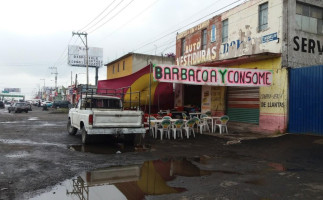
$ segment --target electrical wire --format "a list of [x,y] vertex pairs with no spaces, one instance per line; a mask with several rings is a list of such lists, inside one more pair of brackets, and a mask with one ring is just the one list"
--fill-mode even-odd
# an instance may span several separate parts
[[94,24],[88,28],[86,29],[86,33],[87,32],[103,20],[115,10],[124,0],[122,0],[114,7],[113,7],[111,11],[104,16],[98,21]]
[[119,30],[125,27],[127,27],[125,26],[134,20],[138,17],[140,16],[149,10],[152,6],[156,4],[159,0],[157,0],[142,10],[139,14],[134,17],[133,17],[129,20],[127,20],[127,22],[121,25],[113,31],[100,40],[95,43],[97,43],[101,42],[107,38],[112,35]]
[[79,32],[81,32],[81,30],[85,29],[85,28],[95,21],[97,19],[111,6],[116,0],[112,0],[114,1],[111,3],[98,15],[90,22],[85,26],[78,31]]
[[133,52],[135,52],[144,47],[162,39],[170,35],[175,33],[176,32],[177,32],[182,29],[195,23],[205,18],[210,16],[211,15],[212,15],[217,12],[219,12],[219,11],[231,6],[236,3],[242,0],[238,0],[234,2],[217,10],[202,17],[194,21],[179,28],[159,38],[154,40],[155,41],[153,41],[141,46],[138,48],[132,51]]
[[120,10],[118,11],[120,12],[118,12],[108,20],[106,21],[102,24],[93,30],[88,33],[92,33],[100,28],[108,22],[112,20],[112,19],[118,15],[128,7],[134,0],[131,0],[129,3]]

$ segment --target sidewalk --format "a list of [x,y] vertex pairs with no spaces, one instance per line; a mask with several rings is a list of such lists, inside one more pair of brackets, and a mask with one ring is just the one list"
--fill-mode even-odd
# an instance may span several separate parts
[[227,140],[227,145],[239,143],[243,140],[251,140],[265,138],[270,138],[279,137],[285,135],[284,133],[279,133],[279,134],[268,131],[258,131],[257,129],[258,125],[235,123],[231,122],[228,127],[228,129],[229,133],[224,133],[220,134],[218,128],[215,133],[209,132],[203,132],[203,134],[204,134],[217,137],[226,139]]

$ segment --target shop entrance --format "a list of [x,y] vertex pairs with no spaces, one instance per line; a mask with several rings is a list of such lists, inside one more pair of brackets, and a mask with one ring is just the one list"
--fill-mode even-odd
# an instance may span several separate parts
[[260,113],[259,104],[259,87],[228,87],[227,90],[227,114],[230,118],[230,121],[241,122],[248,123],[259,124],[259,117]]
[[188,85],[184,84],[184,106],[188,106],[189,105],[197,107],[200,109],[201,107],[201,92],[202,86],[200,85]]

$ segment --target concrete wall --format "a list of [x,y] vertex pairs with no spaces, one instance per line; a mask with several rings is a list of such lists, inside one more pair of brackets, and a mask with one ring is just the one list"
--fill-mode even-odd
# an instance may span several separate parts
[[[177,65],[185,66],[189,66],[196,65],[203,63],[211,62],[219,59],[219,51],[221,43],[221,16],[216,16],[208,20],[207,20],[200,24],[177,35],[176,40],[176,61]],[[207,28],[207,40],[206,49],[202,51],[202,30]],[[184,55],[181,55],[182,48],[181,47],[181,39],[185,37],[185,51]],[[211,34],[214,33],[214,36]]]
[[[121,77],[126,76],[132,74],[132,63],[133,58],[130,54],[129,56],[122,59],[118,61],[107,66],[107,79],[112,79]],[[125,68],[123,71],[123,62],[125,62]],[[115,68],[114,74],[113,71],[113,65]],[[119,66],[119,73],[118,70],[118,64]]]
[[[268,0],[268,28],[262,31],[258,31],[258,21],[259,5],[267,1],[262,0],[252,0],[238,6],[228,11],[203,22],[192,28],[178,34],[176,38],[176,59],[177,65],[188,66],[212,63],[213,61],[229,59],[247,55],[251,55],[265,53],[282,53],[282,34],[283,0]],[[228,19],[228,40],[229,41],[222,43],[222,21]],[[205,50],[201,50],[202,36],[202,30],[207,28],[207,46]],[[184,55],[181,55],[181,40],[185,37],[185,51]],[[212,37],[212,31],[215,32],[215,37]]]
[[[318,65],[323,63],[323,34],[315,34],[298,30],[297,31],[296,14],[296,1],[284,0],[284,20],[283,25],[284,29],[283,52],[284,50],[282,65],[285,67],[290,67],[294,68],[306,66]],[[299,2],[303,2],[308,4],[317,6],[323,8],[323,1],[313,0],[298,0]]]
[[144,67],[148,65],[150,60],[153,64],[168,64],[172,65],[175,64],[175,59],[172,57],[156,56],[152,55],[140,54],[133,54],[132,72],[133,73],[137,72],[138,71]]
[[[175,64],[175,60],[173,57],[169,57],[155,56],[143,54],[134,54],[130,53],[126,55],[125,56],[118,59],[114,62],[111,62],[107,67],[107,80],[111,79],[127,76],[132,74],[147,66],[150,60],[153,64],[171,64],[171,65]],[[123,71],[123,62],[125,62],[125,68]],[[113,65],[115,69],[113,74]],[[119,73],[118,70],[118,64],[119,66]]]
[[[260,101],[259,103],[260,107],[260,111],[258,131],[265,130],[272,131],[276,131],[278,130],[282,132],[286,131],[287,125],[287,111],[288,82],[288,78],[287,69],[281,67],[281,58],[274,58],[270,59],[238,65],[231,66],[234,68],[238,68],[259,69],[272,70],[273,74],[273,82],[271,86],[265,87],[260,87],[259,95]],[[220,112],[225,110],[225,98],[220,98],[218,94],[215,102],[212,101],[213,107],[217,108],[216,111]],[[219,92],[223,92],[223,88],[222,90],[216,89],[218,93],[225,96]]]
[[268,0],[268,28],[262,31],[258,31],[258,21],[259,5],[266,2],[262,0],[253,0],[247,2],[228,11],[222,14],[221,13],[222,21],[228,18],[229,25],[228,32],[228,43],[221,43],[220,55],[220,59],[225,59],[237,57],[245,55],[249,55],[262,53],[266,52],[277,53],[282,53],[281,43],[282,33],[282,19],[283,5],[282,0]]

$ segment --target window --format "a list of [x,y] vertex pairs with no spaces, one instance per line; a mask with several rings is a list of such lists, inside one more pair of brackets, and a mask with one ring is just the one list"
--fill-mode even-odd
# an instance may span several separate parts
[[125,69],[125,61],[123,61],[123,72]]
[[223,21],[222,22],[222,43],[227,42],[228,40],[228,19],[227,19]]
[[115,66],[113,64],[113,75],[115,72]]
[[298,30],[300,30],[316,34],[323,34],[322,19],[323,21],[323,8],[321,8],[297,2],[296,7],[296,26]]
[[201,45],[202,43],[201,49],[204,50],[206,49],[207,43],[207,29],[203,29],[202,32],[202,40]]
[[182,57],[185,53],[185,38],[182,38],[181,41],[181,55]]
[[119,73],[119,62],[118,64],[117,70]]
[[258,30],[261,31],[266,30],[268,27],[268,1],[267,3],[261,4],[259,7],[259,19]]
[[216,42],[216,26],[214,25],[212,25],[211,34],[211,42]]

